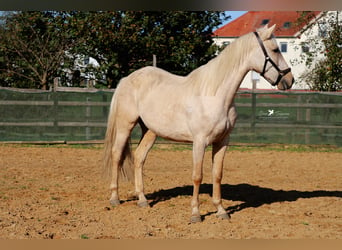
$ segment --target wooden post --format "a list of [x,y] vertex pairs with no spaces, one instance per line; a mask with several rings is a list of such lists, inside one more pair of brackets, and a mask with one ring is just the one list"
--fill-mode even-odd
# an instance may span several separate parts
[[257,83],[259,82],[260,78],[259,74],[254,71],[251,72],[252,88],[252,109],[251,126],[251,130],[254,136],[255,137],[256,137],[256,133],[255,129],[256,123],[256,95]]
[[252,109],[251,124],[251,128],[254,135],[255,135],[256,116],[256,88],[257,80],[253,79],[252,82],[253,86],[252,84]]
[[[86,111],[86,123],[90,122],[89,121],[89,119],[91,115],[91,111],[90,102],[91,98],[87,97],[86,102],[87,102]],[[88,124],[87,125],[85,130],[86,134],[86,140],[90,140],[90,128]]]
[[156,67],[157,65],[157,59],[155,54],[153,54],[153,67]]
[[59,108],[58,110],[58,79],[57,77],[55,78],[54,79],[54,86],[53,93],[51,93],[53,97],[53,109],[54,115],[53,113],[54,119],[54,130],[56,134],[58,130],[58,116],[59,118],[58,112]]
[[55,77],[53,83],[54,84],[53,87],[53,91],[56,92],[58,88],[59,80],[59,78],[57,77]]
[[[310,124],[309,123],[311,120],[311,110],[309,107],[307,110],[306,108],[305,116],[305,120],[306,124]],[[306,128],[308,129],[305,129],[305,144],[310,144],[310,129]]]

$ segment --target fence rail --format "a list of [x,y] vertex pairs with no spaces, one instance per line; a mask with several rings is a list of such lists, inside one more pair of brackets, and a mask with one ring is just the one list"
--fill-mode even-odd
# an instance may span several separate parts
[[[73,88],[58,88],[53,91],[29,91],[5,88],[0,88],[0,141],[67,141],[100,140],[104,138],[111,98],[114,90],[104,90]],[[247,143],[283,143],[330,144],[342,146],[342,93],[292,92],[247,92],[237,92],[235,100],[239,116],[236,126],[231,137],[231,141]],[[137,127],[132,134],[136,140],[140,132]]]
[[[276,103],[272,104],[273,107],[277,107],[296,108],[342,108],[342,104],[331,104],[327,103],[317,104],[313,103],[307,104],[289,103]],[[238,104],[238,106],[243,107],[251,107],[254,105],[251,103],[240,103],[242,104]],[[260,107],[266,107],[270,106],[270,103],[258,103],[257,106]]]

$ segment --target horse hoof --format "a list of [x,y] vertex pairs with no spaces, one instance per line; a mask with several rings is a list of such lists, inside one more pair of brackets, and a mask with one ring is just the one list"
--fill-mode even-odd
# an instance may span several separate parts
[[223,213],[223,214],[216,215],[217,217],[217,218],[226,220],[229,219],[230,219],[230,217],[227,213]]
[[138,207],[144,208],[145,207],[149,207],[149,205],[147,201],[141,201],[143,202],[139,202],[137,203]]
[[114,200],[110,200],[111,207],[112,206],[114,207],[120,204],[120,201],[116,199]]
[[193,223],[197,223],[202,221],[201,216],[197,215],[192,215],[194,216],[191,216],[190,222]]

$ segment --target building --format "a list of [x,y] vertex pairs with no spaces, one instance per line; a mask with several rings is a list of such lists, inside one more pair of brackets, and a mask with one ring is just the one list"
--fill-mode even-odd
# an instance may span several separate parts
[[101,78],[97,77],[101,74],[96,74],[96,70],[101,66],[97,61],[97,60],[91,57],[77,54],[78,55],[72,55],[66,50],[66,56],[73,60],[73,65],[69,68],[63,68],[62,71],[63,72],[62,76],[59,80],[59,84],[63,86],[74,87],[93,87],[99,82],[105,82],[105,76],[103,73]]
[[[319,42],[326,34],[328,13],[319,11],[312,12],[305,23],[298,24],[298,19],[302,13],[295,11],[250,11],[238,18],[214,31],[214,42],[220,46],[226,46],[237,38],[245,34],[253,31],[267,24],[270,26],[276,24],[275,36],[279,46],[279,48],[288,64],[292,68],[292,72],[296,80],[297,80],[293,86],[293,89],[308,89],[308,85],[302,80],[298,80],[300,77],[308,68],[302,60],[302,57],[305,51],[313,50],[304,43],[309,39],[317,39]],[[252,89],[252,78],[257,81],[256,88],[259,89],[275,89],[267,81],[254,72],[250,72],[244,79],[240,87],[242,89]],[[340,12],[335,11],[334,13],[340,15]]]

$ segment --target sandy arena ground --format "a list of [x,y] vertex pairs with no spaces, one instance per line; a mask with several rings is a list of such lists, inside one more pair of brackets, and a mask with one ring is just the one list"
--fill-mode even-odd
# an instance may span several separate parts
[[190,200],[192,192],[191,168],[191,150],[185,148],[165,147],[157,147],[150,152],[145,165],[145,189],[151,208],[137,208],[133,195],[133,185],[128,182],[120,182],[121,206],[111,207],[108,201],[110,195],[107,182],[101,178],[102,150],[101,146],[80,148],[65,146],[56,147],[0,145],[0,239],[153,239],[294,239],[342,239],[342,154],[337,152],[296,152],[259,149],[228,151],[225,160],[224,175],[222,183],[223,204],[231,216],[231,220],[222,220],[215,218],[215,209],[211,202],[211,151],[206,152],[204,167],[204,176],[200,197],[203,222],[190,225]]

